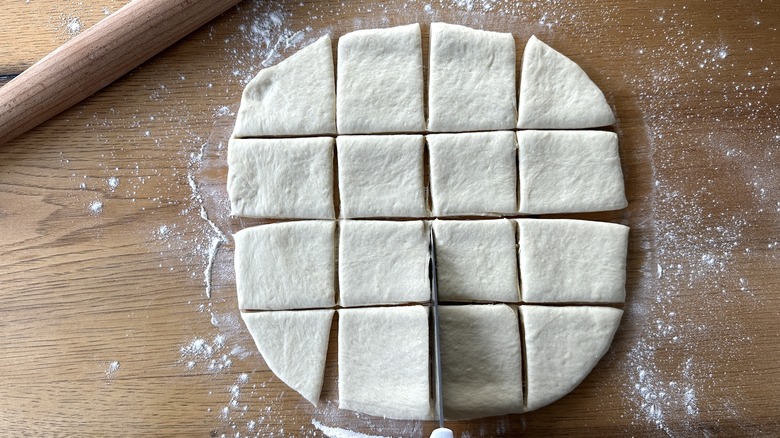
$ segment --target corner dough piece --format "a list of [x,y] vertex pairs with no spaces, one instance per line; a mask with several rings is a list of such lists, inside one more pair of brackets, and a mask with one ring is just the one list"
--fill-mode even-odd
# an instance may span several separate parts
[[419,135],[395,135],[391,136],[337,136],[338,171],[339,175],[339,191],[341,203],[341,216],[349,218],[358,217],[424,217],[426,213],[426,205],[423,175],[423,137]]
[[517,176],[515,134],[510,131],[495,132],[465,133],[455,134],[433,134],[427,136],[430,156],[430,179],[432,203],[432,211],[435,216],[467,215],[471,214],[482,215],[508,213],[516,213],[517,201]]
[[301,221],[262,225],[243,229],[234,235],[236,281],[239,309],[286,309],[332,307],[335,303],[335,221]]
[[327,137],[275,139],[233,139],[229,141],[228,158],[228,193],[231,205],[231,215],[249,217],[274,218],[308,218],[323,219],[334,218],[333,195],[333,138]]
[[429,419],[432,415],[430,399],[428,313],[427,308],[422,306],[339,309],[338,363],[339,367],[339,408],[395,419]]
[[443,23],[432,23],[430,28],[429,127],[430,132],[450,132],[513,129],[515,125],[516,110],[515,103],[515,44],[512,34],[477,30],[462,26]]
[[282,311],[251,313],[240,312],[242,317],[261,355],[272,372],[282,381],[300,394],[307,400],[316,406],[318,402],[322,386],[331,325],[334,312],[331,308],[320,310],[292,311]]
[[437,220],[433,222],[436,249],[439,299],[443,301],[486,301],[519,302],[518,286],[517,256],[514,225],[512,221],[505,219],[493,220],[468,221]]
[[384,29],[359,30],[340,37],[338,45],[337,104],[337,118],[338,132],[342,134],[408,132],[421,132],[425,130],[421,38],[420,25],[414,24]]
[[587,302],[620,303],[625,301],[626,262],[629,228],[620,224],[564,219],[519,219],[518,223],[520,271],[521,275],[522,301],[531,303],[560,302]]
[[606,211],[622,209],[627,206],[619,154],[617,135],[611,132],[601,131],[522,131],[517,133],[519,147],[520,213],[533,214]]
[[523,412],[522,360],[520,334],[517,312],[508,305],[492,305],[440,306],[442,372],[442,388],[445,419],[460,420]]
[[335,112],[336,105],[334,71],[330,36],[326,35],[274,66],[262,70],[248,83],[243,92],[232,138],[268,136],[319,135],[336,133]]
[[430,287],[428,275],[428,240],[427,227],[423,221],[398,222],[382,221],[347,221],[340,221],[339,269],[340,304],[344,306],[380,305],[428,301],[430,297]]
[[525,305],[520,310],[524,328],[526,357],[527,389],[527,402],[526,411],[531,411],[552,403],[570,392],[581,383],[608,350],[618,326],[623,312],[619,309],[608,307],[556,307]]
[[517,127],[521,129],[577,129],[607,126],[615,123],[615,117],[603,93],[577,64],[539,40],[533,35],[527,43],[523,57],[518,108],[519,112]]

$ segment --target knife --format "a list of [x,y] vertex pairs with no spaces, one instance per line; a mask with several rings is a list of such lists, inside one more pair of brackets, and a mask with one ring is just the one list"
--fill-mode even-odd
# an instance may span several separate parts
[[440,327],[438,301],[438,289],[436,263],[435,238],[433,228],[431,225],[429,237],[429,275],[431,288],[433,321],[434,367],[435,400],[439,427],[432,432],[430,438],[453,438],[453,431],[444,427],[444,421],[442,389],[442,369],[441,358]]

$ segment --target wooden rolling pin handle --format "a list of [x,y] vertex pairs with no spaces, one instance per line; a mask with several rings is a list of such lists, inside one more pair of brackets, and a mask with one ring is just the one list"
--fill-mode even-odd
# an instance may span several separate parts
[[0,144],[5,142],[27,131],[93,94],[158,53],[235,5],[240,0],[134,0],[61,46],[33,65],[0,89]]

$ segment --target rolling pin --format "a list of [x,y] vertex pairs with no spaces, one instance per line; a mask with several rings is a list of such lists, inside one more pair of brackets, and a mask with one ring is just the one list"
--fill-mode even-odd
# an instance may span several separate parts
[[240,0],[133,0],[76,37],[70,40],[27,69],[0,89],[0,145],[56,115],[100,90],[150,58],[235,5]]

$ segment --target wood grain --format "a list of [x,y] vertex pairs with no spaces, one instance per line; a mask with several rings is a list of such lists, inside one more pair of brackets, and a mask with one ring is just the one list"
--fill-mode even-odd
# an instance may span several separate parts
[[[274,63],[326,32],[334,38],[357,29],[437,20],[514,33],[520,60],[523,44],[532,33],[578,62],[604,91],[615,109],[629,206],[625,211],[585,216],[631,225],[626,316],[608,354],[574,393],[534,413],[448,424],[461,436],[712,436],[774,436],[780,434],[775,388],[780,382],[779,318],[780,209],[780,98],[778,68],[780,12],[772,2],[642,3],[614,0],[596,3],[412,2],[397,4],[322,2],[243,3],[73,108],[0,147],[0,277],[2,298],[0,334],[8,346],[0,359],[0,426],[7,435],[53,435],[320,436],[313,423],[384,436],[426,436],[436,424],[384,420],[337,410],[336,337],[332,331],[322,406],[314,408],[274,377],[262,361],[238,318],[232,269],[232,243],[223,243],[213,265],[213,299],[205,299],[204,277],[209,244],[218,237],[200,211],[228,236],[247,222],[229,218],[225,190],[225,148],[244,81],[259,70],[264,60]],[[79,2],[14,2],[0,10],[3,21],[0,73],[15,76],[65,39],[60,26],[63,16],[80,17],[87,28],[99,19],[103,8],[118,9],[122,2],[83,0]]]
[[[127,5],[56,49],[13,79],[0,89],[0,143],[11,139],[77,103],[130,71],[162,50],[236,4],[239,0],[226,0],[203,2],[188,0],[138,0]],[[70,19],[65,26],[67,30],[73,32],[81,27],[80,22]]]

